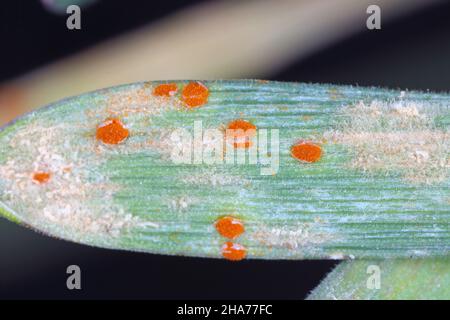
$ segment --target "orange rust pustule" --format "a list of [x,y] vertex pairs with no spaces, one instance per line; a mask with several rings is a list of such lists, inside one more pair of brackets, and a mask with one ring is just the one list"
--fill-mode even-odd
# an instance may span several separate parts
[[225,216],[216,221],[215,226],[216,229],[218,233],[224,237],[231,239],[237,238],[239,236],[245,231],[244,224],[240,220],[230,216]]
[[199,82],[190,82],[183,88],[182,92],[181,99],[183,103],[186,107],[193,108],[198,107],[207,103],[209,95],[209,89],[203,84]]
[[110,119],[98,127],[96,133],[96,138],[106,144],[111,144],[115,145],[120,143],[129,137],[129,130],[125,128],[122,122],[118,119]]
[[165,97],[169,97],[173,96],[177,93],[178,89],[177,84],[175,83],[168,83],[166,84],[161,84],[155,87],[153,91],[153,95],[158,96]]
[[43,184],[47,183],[50,179],[51,178],[51,174],[47,172],[37,172],[33,174],[33,178],[32,178],[34,182],[39,184]]
[[250,138],[254,137],[256,132],[256,126],[250,122],[242,119],[238,119],[230,122],[227,126],[227,130],[228,138],[233,141],[234,148],[249,148],[252,144]]
[[304,162],[313,163],[319,161],[322,156],[322,149],[319,145],[309,142],[301,142],[296,144],[291,147],[291,155],[296,159]]
[[225,259],[233,261],[238,261],[243,260],[246,256],[247,255],[247,251],[244,246],[231,242],[226,242],[222,247],[222,255]]
[[256,126],[250,122],[242,119],[232,120],[228,125],[227,128],[231,130],[236,130],[240,129],[245,131],[248,130],[256,130]]

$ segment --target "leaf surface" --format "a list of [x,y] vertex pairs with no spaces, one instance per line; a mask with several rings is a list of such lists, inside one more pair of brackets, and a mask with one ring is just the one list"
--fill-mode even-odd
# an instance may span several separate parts
[[[442,94],[388,90],[376,88],[240,80],[236,81],[174,81],[175,91],[155,89],[164,82],[146,82],[114,87],[66,99],[27,115],[7,126],[0,133],[0,211],[8,218],[53,236],[95,246],[157,253],[206,257],[281,259],[429,257],[448,255],[450,246],[449,129],[449,95]],[[243,120],[257,128],[250,147],[238,147],[225,139],[227,127],[237,120]],[[225,216],[243,225],[244,231],[234,237],[222,235],[216,224]],[[299,160],[293,156],[293,145],[311,144],[320,148],[321,156],[313,161],[312,149],[301,149]],[[103,141],[99,128],[108,128],[102,133],[120,142],[111,145]],[[242,165],[229,155],[248,154]],[[251,149],[257,153],[256,164],[249,159]],[[212,148],[218,140],[222,141],[223,151]],[[194,91],[186,89],[191,83],[198,84]],[[179,163],[176,153],[190,163]],[[115,121],[124,127],[106,127]]]

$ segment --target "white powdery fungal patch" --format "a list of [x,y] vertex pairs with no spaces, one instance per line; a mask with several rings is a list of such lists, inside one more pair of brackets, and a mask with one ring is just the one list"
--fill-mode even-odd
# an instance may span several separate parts
[[[153,130],[149,135],[150,137],[142,147],[158,151],[162,158],[168,161],[174,161],[174,157],[183,163],[189,164],[194,163],[196,158],[200,158],[200,162],[207,164],[222,163],[225,161],[224,144],[224,137],[220,130],[216,128],[205,128],[204,131],[213,130],[219,134],[209,136],[205,135],[200,139],[195,139],[192,130],[183,129],[180,132],[180,128],[159,128]],[[196,157],[195,152],[200,152]]]
[[224,174],[217,171],[218,170],[204,170],[204,172],[182,178],[181,180],[183,183],[197,185],[210,185],[214,187],[219,186],[241,186],[250,184],[250,180],[241,177]]
[[330,259],[335,260],[344,260],[348,259],[353,260],[355,259],[355,256],[351,254],[349,255],[342,253],[344,252],[337,251],[336,252],[332,252],[329,256]]
[[116,92],[109,93],[105,102],[104,112],[102,113],[97,110],[87,111],[89,117],[109,116],[112,117],[128,117],[132,118],[135,115],[145,115],[152,116],[160,114],[169,110],[177,108],[181,109],[181,104],[176,98],[156,97],[152,94],[154,87],[149,83],[145,83],[145,84],[131,88],[127,90],[120,90]]
[[309,247],[327,242],[334,238],[333,234],[316,231],[317,223],[298,223],[294,225],[273,227],[262,225],[258,226],[252,236],[252,237],[262,245],[270,247],[276,247],[294,250],[305,250]]
[[355,105],[344,107],[339,118],[340,122],[336,130],[325,133],[325,138],[330,141],[348,147],[354,155],[353,159],[349,166],[368,172],[375,172],[400,173],[408,182],[432,184],[444,181],[449,177],[450,165],[450,159],[448,150],[450,150],[450,131],[437,128],[434,124],[434,118],[446,111],[443,107],[431,104],[420,104],[409,101],[402,101],[390,103],[374,101],[369,104],[361,102]]
[[[113,203],[113,197],[116,187],[103,177],[93,177],[91,168],[99,166],[103,160],[90,153],[90,148],[84,148],[79,144],[80,136],[72,133],[80,132],[80,128],[68,124],[45,127],[33,122],[14,133],[8,145],[12,148],[5,163],[0,166],[0,180],[3,185],[2,201],[8,206],[17,210],[25,221],[42,230],[74,240],[99,239],[115,238],[130,228],[140,226],[141,222],[130,214],[125,213],[121,208]],[[51,175],[49,182],[40,184],[33,180],[34,172],[45,172]],[[101,203],[94,200],[102,198]]]
[[183,196],[179,196],[181,197],[172,198],[168,200],[168,208],[175,211],[185,211],[193,204],[199,201],[191,197]]
[[[146,147],[156,151],[161,155],[164,160],[168,161],[170,160],[173,149],[179,147],[183,147],[182,142],[173,141],[174,139],[170,138],[174,130],[172,129],[161,128],[153,131],[151,135],[151,138],[147,140],[147,145]],[[186,148],[190,148],[193,146],[185,146]]]

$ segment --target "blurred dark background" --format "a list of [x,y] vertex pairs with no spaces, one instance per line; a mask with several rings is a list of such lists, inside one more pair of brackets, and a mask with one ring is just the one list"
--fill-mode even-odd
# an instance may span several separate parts
[[[79,298],[186,299],[244,298],[251,299],[303,299],[338,262],[332,261],[246,261],[235,263],[219,260],[172,257],[97,249],[50,238],[0,219],[0,299],[31,298],[51,298],[72,299]],[[423,90],[446,91],[450,90],[450,1],[445,1],[382,23],[382,30],[370,31],[366,29],[346,39],[286,65],[277,71],[264,75],[267,79],[287,81],[322,82]],[[83,29],[74,33],[65,28],[66,15],[57,15],[45,10],[40,1],[11,1],[2,3],[0,14],[1,57],[0,82],[8,81],[54,61],[79,52],[96,44],[163,18],[183,8],[207,1],[127,1],[109,0],[96,3],[83,10]],[[66,289],[66,267],[72,263],[82,268],[82,291],[70,291]]]

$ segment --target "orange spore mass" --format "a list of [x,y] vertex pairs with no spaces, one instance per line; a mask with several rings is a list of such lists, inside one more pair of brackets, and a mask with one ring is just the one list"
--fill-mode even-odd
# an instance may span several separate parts
[[182,93],[181,99],[185,106],[190,108],[194,108],[200,106],[208,102],[209,91],[206,86],[199,82],[190,82],[183,88]]
[[255,130],[256,128],[256,126],[250,122],[247,121],[242,119],[232,120],[228,125],[228,129],[235,130],[241,129],[242,130],[251,130],[251,129]]
[[96,138],[106,144],[118,144],[124,140],[129,137],[129,130],[125,128],[121,121],[117,119],[108,120],[97,128]]
[[308,142],[301,142],[291,147],[291,154],[295,159],[306,162],[311,163],[316,162],[321,159],[322,153],[322,148],[318,145]]
[[233,261],[238,261],[243,260],[246,256],[247,252],[244,246],[231,242],[226,242],[222,247],[222,255],[225,259]]
[[166,84],[161,84],[155,87],[153,91],[153,95],[157,96],[168,97],[175,95],[178,89],[177,86],[177,84],[173,83],[170,83]]
[[245,230],[243,223],[239,220],[235,218],[230,216],[225,216],[227,217],[223,217],[216,221],[215,226],[216,229],[219,234],[227,238],[232,239],[236,238],[237,237],[242,234]]
[[51,178],[51,174],[46,172],[37,172],[33,174],[33,179],[36,183],[43,184],[47,183],[50,179]]
[[[256,126],[250,122],[242,119],[238,119],[230,122],[227,127],[228,138],[234,140],[234,148],[250,148],[251,144],[250,138],[255,135],[256,131]],[[255,130],[255,131],[245,132],[248,130]]]

